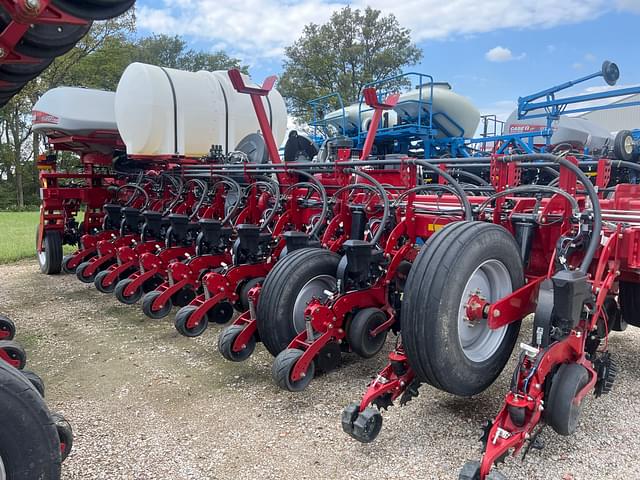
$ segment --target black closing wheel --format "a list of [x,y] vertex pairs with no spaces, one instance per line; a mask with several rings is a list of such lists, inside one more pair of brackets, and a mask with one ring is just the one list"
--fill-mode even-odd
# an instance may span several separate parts
[[634,152],[635,144],[631,131],[627,130],[620,130],[616,135],[614,142],[614,154],[616,159],[624,161],[632,161]]
[[304,352],[300,350],[288,348],[284,350],[277,355],[272,366],[272,377],[275,383],[283,389],[292,392],[299,392],[305,390],[313,378],[315,373],[315,364],[311,362],[303,377],[297,381],[292,381],[291,376],[292,372],[295,365]]
[[310,301],[314,298],[322,300],[327,298],[327,292],[336,292],[336,274],[340,256],[326,249],[306,248],[295,251],[278,261],[265,279],[257,306],[257,323],[260,339],[271,354],[275,356],[285,349],[296,335],[304,329],[306,324],[304,311]]
[[110,272],[106,270],[100,272],[95,276],[94,283],[97,290],[103,293],[112,293],[115,289],[117,283],[113,282],[107,286],[103,284],[103,280],[108,276]]
[[128,278],[122,280],[117,283],[114,292],[116,298],[122,303],[129,305],[134,304],[142,297],[143,293],[142,288],[138,288],[130,295],[125,295],[125,290],[133,281],[132,279]]
[[491,303],[503,298],[524,284],[523,266],[516,241],[508,231],[499,225],[480,222],[456,222],[447,226],[429,238],[419,253],[407,279],[401,317],[404,344],[409,362],[420,381],[429,383],[435,387],[460,396],[472,396],[486,389],[499,375],[509,358],[518,336],[520,319],[499,329],[489,329],[486,319],[468,320],[466,307],[473,296],[478,296]]
[[622,318],[626,323],[640,328],[640,283],[635,283],[624,281],[619,281],[619,300]]
[[581,403],[575,404],[574,399],[580,391],[589,382],[589,375],[587,370],[581,365],[574,363],[561,365],[556,374],[552,377],[548,400],[546,404],[545,413],[545,417],[546,421],[558,434],[567,436],[574,434],[577,428],[581,409]]
[[[62,266],[62,255],[63,251],[62,246],[62,238],[58,232],[52,231],[45,231],[43,235],[42,246],[42,250],[37,252],[38,260],[41,272],[48,275],[60,273]],[[36,229],[36,240],[37,242],[38,232]]]
[[0,361],[0,426],[0,472],[4,472],[7,479],[20,479],[59,480],[61,459],[60,444],[55,424],[42,397],[27,379],[16,370]]
[[85,271],[89,266],[89,262],[83,262],[78,265],[76,272],[76,276],[81,282],[89,284],[90,283],[94,283],[97,273],[86,274]]
[[245,329],[239,325],[231,325],[223,330],[219,336],[218,341],[218,349],[224,358],[230,361],[237,362],[243,361],[250,357],[255,349],[256,343],[255,335],[252,335],[249,341],[243,345],[242,349],[238,351],[233,351],[233,345],[240,334]]
[[377,437],[381,430],[383,422],[383,418],[380,412],[376,409],[368,406],[365,410],[359,413],[353,423],[353,431],[350,436],[363,443],[370,443]]
[[162,294],[158,291],[151,291],[144,295],[142,303],[142,309],[144,314],[148,317],[154,319],[161,319],[167,316],[170,312],[172,308],[172,303],[168,301],[159,309],[154,309],[153,304],[157,298]]
[[36,389],[43,398],[45,397],[45,387],[44,382],[41,377],[34,372],[29,370],[22,370],[21,373]]
[[365,308],[357,312],[352,319],[347,330],[347,340],[353,351],[362,357],[366,358],[370,358],[376,355],[382,348],[385,342],[387,335],[387,329],[375,336],[370,335],[372,331],[387,321],[387,316],[383,311],[377,308]]
[[217,304],[207,312],[207,317],[208,321],[214,323],[222,325],[228,323],[232,319],[234,314],[234,310],[233,306],[230,302],[224,301]]
[[79,18],[89,20],[105,20],[119,16],[131,8],[136,0],[53,0],[53,5],[70,14]]
[[2,358],[5,362],[18,369],[21,370],[26,366],[27,360],[27,356],[26,352],[22,346],[14,341],[4,340],[0,340],[0,350],[2,350]]
[[73,259],[73,255],[65,255],[62,260],[62,265],[61,263],[62,271],[63,271],[68,274],[74,274],[76,270],[75,266],[74,268],[69,267],[69,262]]
[[4,315],[0,314],[0,340],[12,340],[15,336],[16,330],[15,323],[8,317]]
[[66,460],[72,449],[73,445],[73,432],[70,424],[60,413],[52,413],[51,417],[54,421],[59,438],[60,444],[61,459],[62,461]]
[[206,316],[202,318],[198,324],[190,328],[186,325],[190,318],[197,308],[193,306],[184,306],[177,313],[174,322],[174,326],[179,333],[184,336],[193,338],[201,335],[206,330],[208,323]]
[[359,413],[359,403],[354,403],[350,404],[344,408],[341,416],[341,421],[342,427],[344,432],[353,437],[353,432],[354,422],[357,417]]

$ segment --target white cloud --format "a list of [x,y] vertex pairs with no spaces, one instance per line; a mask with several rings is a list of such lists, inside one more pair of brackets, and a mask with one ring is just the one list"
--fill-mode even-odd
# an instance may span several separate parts
[[586,55],[585,53],[584,59],[588,62],[595,62],[597,58],[596,57],[595,55],[591,53],[587,53]]
[[523,53],[517,56],[514,56],[511,50],[507,48],[501,46],[497,46],[485,53],[485,58],[492,62],[505,62],[515,60],[520,60],[526,57],[526,53]]
[[[384,12],[395,14],[402,25],[411,28],[414,41],[445,39],[458,36],[463,37],[508,28],[545,28],[590,20],[612,10],[640,11],[639,0],[564,0],[560,3],[556,0],[492,0],[484,3],[474,0],[408,0],[390,3],[386,0],[300,0],[295,2],[287,0],[236,0],[230,3],[217,0],[165,0],[140,6],[137,12],[138,24],[142,29],[159,33],[187,35],[222,46],[231,54],[241,56],[245,61],[281,57],[284,49],[298,38],[305,24],[326,22],[332,12],[349,4],[354,8],[364,8],[368,5]],[[465,17],[473,21],[461,21],[460,12],[464,12]]]

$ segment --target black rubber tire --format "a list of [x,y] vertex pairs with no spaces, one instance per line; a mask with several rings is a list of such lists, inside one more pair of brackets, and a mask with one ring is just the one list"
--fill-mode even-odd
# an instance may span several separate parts
[[13,340],[15,336],[16,332],[16,327],[14,322],[8,317],[0,313],[0,329],[6,336],[1,340]]
[[42,59],[38,64],[8,64],[0,66],[0,80],[13,83],[21,83],[28,82],[37,77],[54,61],[53,57],[48,59]]
[[65,255],[62,260],[62,265],[61,263],[62,271],[68,274],[75,274],[76,270],[76,268],[69,268],[68,265],[69,261],[73,258],[73,255]]
[[96,277],[98,272],[96,272],[88,276],[83,273],[89,265],[89,261],[83,262],[79,264],[76,270],[76,277],[82,282],[88,284],[94,283]]
[[60,414],[53,412],[51,416],[55,424],[59,439],[60,444],[61,458],[62,462],[64,462],[70,454],[73,447],[73,431],[69,422]]
[[499,375],[509,358],[517,339],[521,321],[510,324],[501,343],[489,358],[480,362],[473,362],[465,354],[459,341],[458,326],[458,311],[467,281],[478,266],[490,259],[500,260],[509,272],[513,290],[520,288],[524,283],[524,274],[518,246],[510,233],[499,225],[480,222],[456,222],[445,227],[431,237],[423,246],[410,271],[406,282],[401,319],[404,346],[410,363],[419,381],[428,383],[437,388],[461,396],[472,396],[486,389]]
[[117,281],[108,286],[104,286],[102,282],[105,277],[110,273],[106,269],[97,273],[94,279],[94,284],[97,290],[101,292],[106,294],[113,293],[117,284]]
[[480,480],[480,473],[481,465],[479,461],[469,461],[464,464],[459,474],[458,480]]
[[640,327],[640,284],[636,283],[620,281],[619,284],[619,294],[618,298],[621,310],[622,319],[627,323],[636,327]]
[[388,329],[374,337],[370,335],[370,331],[387,321],[387,317],[383,311],[377,308],[366,308],[358,311],[353,317],[349,323],[347,330],[347,340],[353,352],[364,358],[371,358],[377,354],[383,347],[387,337]]
[[573,400],[577,394],[589,381],[589,374],[584,366],[574,363],[561,365],[556,373],[553,377],[548,400],[545,406],[545,420],[558,434],[566,436],[571,435],[576,431],[581,411],[581,405],[574,405]]
[[221,302],[216,305],[208,311],[206,317],[209,322],[221,325],[228,323],[232,319],[234,315],[234,309],[230,302]]
[[30,370],[22,370],[21,373],[34,387],[43,398],[45,397],[45,387],[44,382],[41,377],[34,372]]
[[[21,345],[14,341],[2,340],[0,343],[0,348],[14,361],[18,362],[17,369],[22,370],[26,366],[27,360],[27,355],[25,350]],[[4,362],[0,361],[0,363],[6,363]]]
[[193,328],[187,328],[187,323],[192,314],[196,311],[196,307],[192,306],[185,306],[180,309],[175,316],[174,325],[176,329],[181,335],[192,338],[202,335],[208,326],[208,320],[205,314],[197,326]]
[[129,277],[118,282],[114,290],[114,294],[117,299],[123,304],[132,305],[138,302],[142,298],[143,292],[142,288],[138,288],[131,296],[125,296],[124,291],[129,284],[133,281]]
[[55,424],[42,397],[29,381],[16,370],[0,361],[0,425],[0,452],[8,478],[12,480],[58,480],[60,476],[61,455],[59,438]]
[[142,302],[142,308],[143,312],[147,317],[158,320],[164,318],[169,315],[173,306],[171,301],[167,301],[164,305],[160,310],[153,310],[152,305],[156,298],[162,294],[158,291],[151,291],[144,295]]
[[90,1],[84,0],[53,0],[53,5],[70,14],[79,18],[89,20],[105,20],[116,17],[124,13],[134,5],[135,0],[94,0]]
[[[43,242],[42,244],[44,251],[44,258],[43,260],[38,256],[39,263],[41,272],[48,275],[51,275],[60,273],[62,266],[63,246],[61,237],[58,232],[52,231],[44,232]],[[36,232],[36,240],[37,238],[37,230]]]
[[298,359],[303,355],[303,351],[296,349],[285,349],[277,355],[272,366],[272,377],[275,383],[282,389],[292,392],[300,392],[307,388],[314,376],[315,372],[315,363],[311,362],[304,377],[297,381],[292,381],[290,376],[294,366]]
[[237,337],[245,329],[239,325],[231,325],[223,330],[218,337],[218,349],[224,358],[233,362],[242,362],[249,358],[255,350],[256,343],[255,334],[250,340],[241,351],[237,352],[233,351],[233,345]]
[[628,152],[626,143],[630,137],[632,139],[632,132],[628,130],[620,130],[616,135],[614,141],[614,145],[613,149],[615,158],[619,160],[626,161],[632,161],[633,157],[633,150]]
[[326,249],[310,248],[304,248],[293,252],[277,262],[265,279],[257,306],[257,323],[260,339],[271,354],[275,356],[285,349],[297,334],[292,321],[294,304],[300,290],[311,279],[320,275],[330,275],[335,277],[340,259],[339,255]]
[[264,277],[260,277],[251,279],[244,283],[240,288],[238,293],[239,297],[237,304],[237,309],[241,314],[249,310],[249,304],[248,297],[249,291],[257,285],[263,283],[265,279]]

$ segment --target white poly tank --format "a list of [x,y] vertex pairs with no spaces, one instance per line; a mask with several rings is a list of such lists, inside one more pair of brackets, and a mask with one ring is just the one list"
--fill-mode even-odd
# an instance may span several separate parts
[[[233,151],[243,138],[260,130],[250,96],[236,92],[231,83],[226,71],[209,71],[188,72],[133,62],[125,71],[116,90],[115,111],[118,128],[130,156],[155,156],[178,155],[200,158],[208,153],[212,145],[222,145],[223,151]],[[283,97],[274,89],[263,101],[277,144],[283,142],[287,126],[287,113]],[[245,76],[246,85],[256,85]]]

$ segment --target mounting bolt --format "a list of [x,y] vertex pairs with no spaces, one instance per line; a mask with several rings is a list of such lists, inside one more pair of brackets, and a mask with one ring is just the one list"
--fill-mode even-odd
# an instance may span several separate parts
[[5,49],[1,47],[0,48],[0,58],[2,58],[6,56],[7,54]]
[[300,375],[301,378],[304,378],[306,376],[306,372],[302,372]]
[[502,312],[498,309],[494,309],[493,313],[493,317],[496,318],[500,317],[501,313]]
[[39,10],[41,5],[40,0],[25,0],[25,7],[30,10]]

